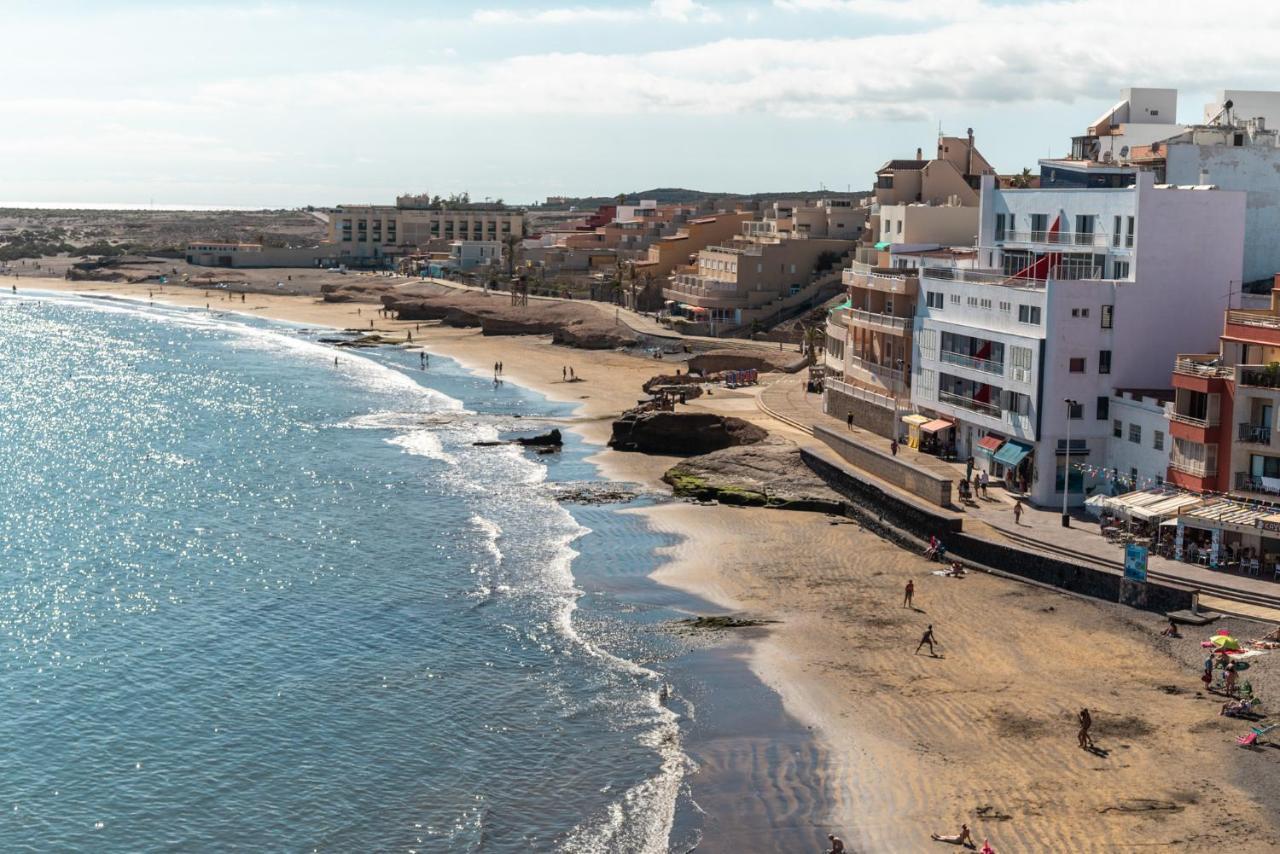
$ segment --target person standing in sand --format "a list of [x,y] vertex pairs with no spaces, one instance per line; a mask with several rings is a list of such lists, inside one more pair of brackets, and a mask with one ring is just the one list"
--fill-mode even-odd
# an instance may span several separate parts
[[567,366],[562,366],[562,382],[567,381],[568,373]]
[[1078,715],[1078,719],[1080,726],[1078,734],[1078,741],[1081,749],[1089,749],[1093,747],[1093,743],[1089,733],[1092,723],[1091,715],[1087,708],[1082,708]]
[[932,626],[933,625],[929,624],[918,645],[914,654],[917,654],[923,646],[928,645],[931,656],[935,656],[934,647],[935,639]]
[[1015,525],[1020,525],[1020,521],[1022,516],[1023,510],[1020,499],[1017,499],[1013,508],[1013,513],[1015,520]]
[[914,586],[913,580],[909,579],[906,584],[904,592],[904,596],[903,607],[912,607],[913,600]]

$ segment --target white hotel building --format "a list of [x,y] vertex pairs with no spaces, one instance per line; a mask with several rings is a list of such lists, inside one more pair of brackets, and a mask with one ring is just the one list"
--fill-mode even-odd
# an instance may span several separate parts
[[[915,350],[911,399],[916,409],[953,422],[956,451],[1014,485],[1024,481],[1030,501],[1050,507],[1062,501],[1063,466],[1070,417],[1071,463],[1107,467],[1106,444],[1114,429],[1109,403],[1114,388],[1160,388],[1168,385],[1167,366],[1178,352],[1215,341],[1231,287],[1238,289],[1242,270],[1245,194],[1240,192],[1155,186],[1152,173],[1137,173],[1135,187],[1095,189],[997,190],[992,176],[983,176],[976,269],[922,268],[914,334]],[[1069,502],[1078,506],[1096,480],[1072,467]],[[1067,398],[1079,402],[1068,413]]]

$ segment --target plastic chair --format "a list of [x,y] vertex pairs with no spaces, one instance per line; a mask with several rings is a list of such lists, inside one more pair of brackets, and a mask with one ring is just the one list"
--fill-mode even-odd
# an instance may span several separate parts
[[1249,574],[1256,577],[1260,575],[1260,563],[1258,558],[1251,558],[1247,563],[1247,570]]

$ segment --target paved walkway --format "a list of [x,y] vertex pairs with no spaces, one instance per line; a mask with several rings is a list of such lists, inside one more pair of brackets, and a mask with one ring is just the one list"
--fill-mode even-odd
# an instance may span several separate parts
[[[966,532],[987,536],[1061,559],[1080,561],[1115,572],[1123,571],[1123,546],[1105,541],[1095,520],[1074,510],[1071,528],[1062,527],[1060,508],[1036,508],[1024,502],[1021,522],[1014,523],[1013,508],[1018,496],[993,485],[986,499],[977,498],[973,504],[953,507],[964,516]],[[845,423],[822,412],[822,396],[805,392],[805,375],[777,375],[759,394],[758,402],[764,411],[790,424],[803,426],[807,435],[812,436],[812,425],[821,424],[877,449],[886,450],[889,440],[857,427],[850,429]],[[1280,608],[1280,584],[1268,577],[1242,576],[1151,555],[1147,569],[1150,575],[1228,598],[1232,597],[1268,608]],[[951,463],[906,447],[900,447],[898,460],[926,471],[960,480],[966,475],[964,463]],[[814,438],[812,444],[823,444]]]

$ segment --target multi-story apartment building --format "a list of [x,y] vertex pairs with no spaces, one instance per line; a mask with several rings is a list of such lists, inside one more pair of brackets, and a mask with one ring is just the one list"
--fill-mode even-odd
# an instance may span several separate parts
[[707,334],[719,334],[776,318],[839,288],[842,269],[854,245],[851,240],[806,237],[740,238],[700,250],[694,265],[673,275],[663,294],[674,315],[680,315],[704,328]]
[[1276,421],[1280,406],[1280,292],[1273,290],[1269,310],[1230,309],[1225,312],[1217,353],[1177,355],[1172,378],[1176,396],[1169,420],[1173,442],[1167,480],[1196,492],[1228,492],[1275,501],[1280,492],[1280,432]]
[[1114,388],[1157,388],[1165,383],[1160,359],[1215,334],[1217,317],[1242,266],[1243,192],[1156,187],[1151,173],[1139,173],[1133,187],[1077,190],[997,190],[993,176],[983,179],[976,269],[922,267],[915,325],[911,400],[917,408],[953,423],[953,446],[1045,506],[1063,501],[1064,459],[1069,455],[1068,502],[1079,505],[1093,482],[1084,469],[1105,466],[1105,444],[1112,431],[1109,400]]
[[978,232],[978,186],[982,176],[996,174],[976,148],[971,134],[965,138],[945,137],[938,139],[937,158],[926,162],[919,148],[915,160],[891,160],[878,171],[866,229],[852,265],[842,273],[849,299],[828,316],[825,358],[828,377],[824,387],[824,409],[830,414],[889,437],[896,435],[898,410],[908,404],[913,361],[912,331],[919,285],[917,268],[925,258],[936,266],[971,266],[973,260],[950,247],[972,247]]
[[341,205],[330,213],[328,242],[336,259],[343,263],[377,263],[425,248],[434,242],[442,247],[456,241],[501,241],[512,235],[523,235],[524,215],[518,210],[470,205],[459,208],[442,209],[428,206],[422,196],[401,196],[395,205]]
[[763,208],[761,219],[745,223],[743,234],[749,237],[782,238],[786,237],[855,240],[861,237],[867,220],[867,209],[850,198],[827,198],[815,202],[793,201],[777,201]]

